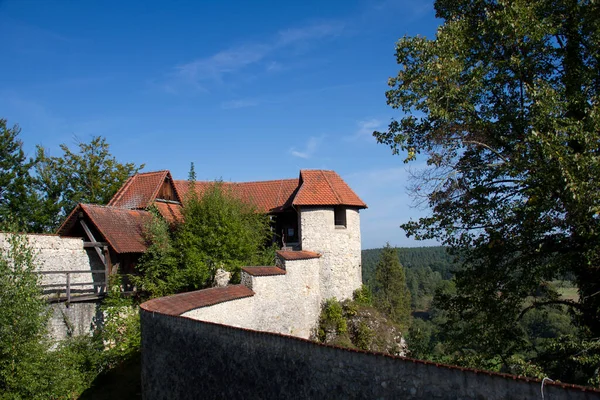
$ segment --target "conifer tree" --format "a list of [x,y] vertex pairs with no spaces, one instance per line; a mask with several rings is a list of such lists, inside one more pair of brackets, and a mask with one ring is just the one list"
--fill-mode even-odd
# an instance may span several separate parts
[[376,268],[375,279],[375,304],[378,309],[404,328],[408,327],[410,320],[410,304],[411,302],[410,293],[407,287],[404,269],[400,263],[396,249],[392,247],[388,242],[382,251],[381,256]]

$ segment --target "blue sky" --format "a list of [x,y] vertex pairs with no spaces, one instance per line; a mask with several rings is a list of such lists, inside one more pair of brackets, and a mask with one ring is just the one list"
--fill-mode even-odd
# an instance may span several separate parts
[[94,135],[106,136],[113,154],[122,162],[145,163],[145,171],[169,169],[175,178],[186,179],[190,162],[194,162],[199,180],[249,181],[296,177],[302,168],[331,169],[339,173],[369,206],[361,217],[363,248],[381,247],[387,241],[396,246],[415,246],[435,244],[407,239],[399,224],[427,212],[415,207],[406,192],[409,168],[385,146],[376,144],[371,131],[384,128],[399,112],[386,106],[387,79],[397,73],[393,44],[404,35],[433,36],[440,21],[435,19],[432,1],[217,1],[102,1],[0,0],[0,116],[22,128],[21,138],[31,156],[37,143],[44,145],[53,156],[59,154],[59,143],[74,146],[76,140],[88,141]]

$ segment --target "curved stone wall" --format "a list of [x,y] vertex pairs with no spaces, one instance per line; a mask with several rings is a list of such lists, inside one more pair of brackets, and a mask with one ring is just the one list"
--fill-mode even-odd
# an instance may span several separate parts
[[[378,354],[332,347],[285,335],[262,332],[195,320],[171,313],[176,308],[172,298],[161,298],[141,305],[142,349],[142,387],[144,400],[165,399],[395,399],[541,399],[541,381],[491,373]],[[600,390],[547,382],[543,390],[546,399],[600,399]],[[177,301],[185,303],[186,307],[194,307],[189,297],[178,295]]]

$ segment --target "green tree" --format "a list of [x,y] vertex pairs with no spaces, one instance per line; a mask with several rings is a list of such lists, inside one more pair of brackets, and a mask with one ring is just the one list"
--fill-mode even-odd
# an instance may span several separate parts
[[152,217],[147,222],[144,227],[144,235],[148,248],[141,257],[136,268],[140,274],[132,276],[131,278],[140,291],[144,292],[151,298],[169,295],[178,292],[181,287],[185,286],[185,278],[173,245],[172,233],[168,222],[164,220],[156,210],[152,210]]
[[[378,142],[389,145],[395,154],[406,152],[405,163],[425,155],[428,165],[414,183],[414,193],[429,203],[433,215],[402,225],[408,234],[420,238],[438,238],[460,256],[464,266],[456,275],[458,295],[446,297],[446,308],[452,312],[454,325],[471,322],[460,338],[481,353],[508,355],[520,350],[526,342],[518,321],[528,310],[550,304],[561,303],[571,308],[586,337],[600,337],[600,256],[600,156],[600,2],[588,0],[500,0],[439,0],[435,2],[436,15],[444,21],[434,38],[404,37],[396,45],[396,58],[401,67],[398,76],[389,79],[388,104],[406,113],[399,121],[393,121],[386,132],[374,132]],[[566,300],[554,295],[534,296],[542,284],[565,274],[572,274],[579,289],[579,301]]]
[[24,235],[6,235],[7,241],[6,246],[0,249],[0,394],[1,398],[12,398],[20,396],[34,398],[33,394],[40,391],[40,386],[45,384],[38,378],[44,375],[44,357],[48,347],[45,336],[48,317],[47,306],[41,297],[41,291],[38,285],[38,277],[35,273],[35,258]]
[[31,213],[34,208],[30,206],[34,198],[31,185],[32,181],[29,171],[33,164],[32,160],[27,158],[23,150],[23,142],[18,139],[21,129],[16,125],[9,129],[6,119],[0,119],[0,223],[7,223],[8,220],[18,219],[21,224],[18,228],[21,230],[28,230],[28,226],[21,222],[31,220]]
[[44,231],[53,231],[61,221],[78,203],[107,204],[112,197],[128,178],[142,169],[144,165],[137,166],[133,163],[120,163],[110,152],[110,146],[104,137],[96,136],[89,143],[77,142],[77,151],[73,151],[65,144],[59,145],[63,153],[59,156],[49,156],[43,147],[38,146],[35,168],[36,182],[36,188],[40,195],[39,203],[40,209],[38,220]]
[[221,182],[217,181],[204,187],[201,196],[197,195],[195,190],[190,190],[183,211],[183,223],[177,228],[174,245],[181,258],[181,262],[186,270],[188,284],[190,289],[201,288],[211,284],[216,268],[223,268],[238,275],[242,265],[271,265],[274,260],[271,248],[265,248],[272,236],[268,216],[257,212],[253,205],[238,198]]
[[375,299],[374,304],[378,309],[404,328],[409,327],[411,297],[406,282],[406,278],[404,270],[400,263],[396,249],[391,247],[388,242],[381,252],[381,257],[376,267],[375,276],[374,295]]

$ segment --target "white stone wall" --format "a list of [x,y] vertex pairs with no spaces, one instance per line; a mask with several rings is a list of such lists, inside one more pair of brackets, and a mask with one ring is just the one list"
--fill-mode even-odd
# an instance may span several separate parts
[[361,252],[360,221],[359,210],[350,208],[346,208],[346,228],[339,228],[334,225],[334,207],[303,207],[299,210],[301,225],[300,234],[302,250],[317,252],[321,254],[320,293],[323,300],[334,297],[340,300],[351,298],[354,291],[362,285],[361,270]]
[[254,311],[255,297],[246,297],[206,307],[191,310],[182,314],[182,316],[197,320],[212,322],[221,324],[250,329],[254,329],[253,320],[254,322]]
[[[84,249],[82,238],[62,238],[56,235],[45,235],[27,234],[29,246],[35,254],[35,262],[39,271],[86,270],[98,269],[103,270],[103,265],[96,254]],[[48,334],[53,341],[65,339],[69,335],[87,335],[91,334],[99,316],[98,304],[94,302],[87,302],[83,303],[73,303],[68,306],[64,303],[50,304],[51,316],[48,323]],[[64,298],[66,283],[66,274],[48,274],[40,276],[40,284],[54,284],[65,285],[60,288],[56,287],[43,289],[48,296],[56,296],[51,291],[60,289]],[[103,274],[80,273],[71,275],[71,283],[88,283],[94,280],[101,281],[105,278]],[[5,253],[10,247],[7,233],[0,233],[0,252]],[[94,285],[72,287],[72,295],[75,296],[78,292],[94,293]]]
[[284,334],[305,338],[308,338],[317,323],[320,310],[319,273],[319,259],[285,261],[286,275],[253,277],[253,289],[256,298],[254,314],[255,318],[255,325],[253,329]]
[[[27,237],[29,244],[35,255],[35,260],[39,271],[79,270],[104,269],[103,265],[96,254],[86,251],[83,246],[83,240],[80,238],[64,238],[54,235],[44,235],[28,234]],[[71,274],[71,283],[85,283],[95,281],[101,281],[105,278],[103,274],[80,273],[78,274]],[[66,274],[48,274],[41,275],[40,284],[66,284]],[[10,247],[6,233],[0,233],[0,251],[4,252]],[[93,290],[93,285],[88,285],[84,286],[77,286],[72,290],[89,292]]]
[[317,323],[320,312],[319,269],[319,258],[314,259],[289,261],[285,262],[286,275],[260,276],[251,276],[243,271],[242,282],[256,293],[253,297],[235,300],[189,311],[181,315],[194,319],[262,331],[284,334],[304,338],[309,338]]
[[85,335],[90,335],[96,327],[101,325],[103,317],[99,308],[99,304],[95,302],[79,302],[70,304],[67,308],[66,303],[55,303],[50,305],[51,313],[51,317],[48,323],[48,335],[55,341],[66,339],[70,335],[74,336]]

